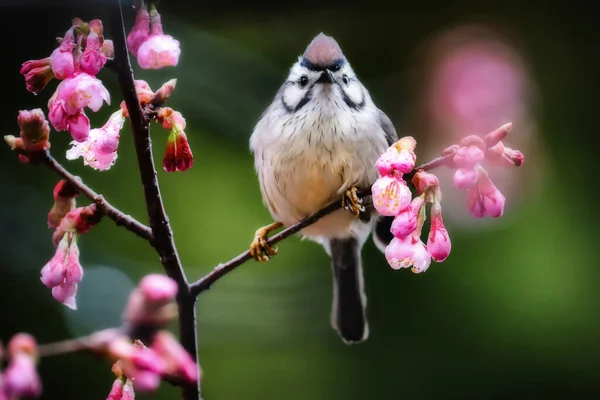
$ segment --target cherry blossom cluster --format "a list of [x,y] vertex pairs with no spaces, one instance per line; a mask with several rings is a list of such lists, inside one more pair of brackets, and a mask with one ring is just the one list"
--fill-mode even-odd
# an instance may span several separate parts
[[[106,354],[115,361],[112,369],[117,378],[107,399],[129,399],[133,394],[133,389],[140,391],[152,391],[157,389],[162,379],[167,379],[172,381],[195,382],[199,379],[199,369],[189,354],[169,331],[163,329],[176,314],[176,308],[173,302],[178,289],[175,281],[162,275],[152,274],[144,277],[138,286],[131,294],[123,316],[124,327],[129,334],[124,334],[113,339],[106,345]],[[147,346],[138,338],[132,341],[129,337],[145,336],[151,345]]]
[[[104,38],[102,21],[95,19],[87,22],[75,17],[70,28],[59,41],[59,45],[50,56],[40,60],[31,60],[24,63],[20,73],[25,76],[26,89],[38,95],[54,77],[60,82],[48,102],[48,119],[56,131],[68,131],[73,140],[66,156],[68,160],[83,159],[84,164],[98,170],[108,170],[116,162],[121,130],[129,113],[123,103],[110,117],[103,127],[92,129],[85,109],[98,112],[104,103],[111,104],[110,94],[97,75],[114,55],[113,41]],[[178,40],[163,33],[160,15],[154,5],[140,2],[135,24],[127,38],[130,51],[136,56],[141,67],[147,69],[156,69],[177,65],[181,51]],[[143,80],[136,81],[136,87],[142,107],[152,103],[155,119],[170,130],[163,165],[166,172],[185,171],[193,165],[193,157],[185,132],[185,120],[181,114],[169,108],[160,109],[174,90],[176,79],[164,84],[155,94]],[[36,142],[8,142],[11,146],[22,152],[48,150],[49,125],[44,128],[45,135],[40,134]],[[40,120],[44,119],[43,110],[37,109],[30,111],[36,115],[20,114],[19,123],[24,119],[36,117]],[[21,154],[21,162],[29,162],[27,155]]]
[[[441,204],[442,196],[438,177],[421,169],[414,172],[416,160],[415,150],[417,142],[411,137],[404,137],[388,148],[377,160],[376,165],[380,177],[372,186],[373,205],[381,215],[394,217],[390,230],[394,237],[385,249],[386,260],[393,269],[398,269],[411,267],[412,272],[421,273],[428,269],[432,261],[442,262],[449,256],[451,249],[451,240],[443,221]],[[446,165],[456,169],[454,176],[454,183],[457,188],[468,192],[467,199],[468,209],[473,216],[480,218],[484,216],[498,217],[503,214],[505,202],[504,197],[491,181],[487,172],[481,164],[485,159],[492,164],[506,167],[519,166],[525,161],[522,152],[504,146],[501,140],[508,134],[512,125],[508,124],[490,133],[483,138],[474,135],[466,137],[458,144],[444,150],[443,159]],[[421,239],[422,228],[426,219],[426,203],[431,203],[430,215],[431,221],[426,245]],[[413,174],[411,182],[417,192],[414,198],[404,178],[404,174]]]
[[52,289],[52,296],[58,301],[72,309],[76,310],[76,299],[77,285],[83,278],[84,272],[79,260],[80,253],[77,243],[80,236],[88,232],[100,219],[102,215],[98,211],[95,204],[76,208],[77,189],[65,180],[60,180],[53,190],[54,204],[48,215],[48,227],[54,230],[52,240],[56,250],[54,255],[41,270],[41,280],[44,285]]
[[23,397],[39,397],[43,388],[36,368],[38,359],[38,353],[37,344],[34,338],[28,334],[20,333],[13,336],[8,345],[7,352],[2,348],[2,344],[0,341],[0,365],[4,364],[5,358],[8,360],[8,367],[2,372],[0,372],[0,400],[11,400]]

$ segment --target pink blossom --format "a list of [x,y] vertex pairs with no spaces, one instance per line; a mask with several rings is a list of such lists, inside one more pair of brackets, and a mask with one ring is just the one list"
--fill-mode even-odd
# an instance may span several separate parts
[[122,373],[133,381],[134,390],[145,391],[152,391],[157,389],[160,384],[161,377],[166,373],[166,363],[155,351],[146,347],[141,341],[136,340],[134,344],[130,343],[126,337],[114,341],[109,344],[109,353],[114,357],[118,358]]
[[178,288],[174,280],[166,276],[158,274],[151,274],[143,277],[139,284],[139,289],[148,301],[163,303],[173,301],[177,293]]
[[477,218],[481,218],[485,216],[485,209],[483,203],[482,198],[477,187],[468,190],[467,200],[467,204],[470,214]]
[[497,189],[485,172],[485,170],[481,169],[480,176],[477,187],[469,190],[467,200],[469,212],[475,217],[480,218],[486,215],[493,218],[500,217],[503,213],[505,203],[505,199],[501,192]]
[[151,347],[155,352],[165,360],[166,364],[166,374],[173,376],[180,377],[190,382],[196,382],[199,377],[198,367],[190,355],[173,336],[170,332],[162,331],[156,334]]
[[137,56],[138,50],[142,44],[146,40],[150,33],[149,28],[149,20],[150,16],[146,8],[142,5],[137,12],[136,17],[133,28],[130,32],[127,37],[127,44],[129,49],[134,56]]
[[31,93],[37,94],[43,90],[49,82],[50,80],[54,78],[54,74],[50,65],[50,57],[39,60],[30,60],[22,64],[20,74],[25,76],[26,88]]
[[461,147],[458,151],[454,156],[454,162],[457,167],[467,169],[476,167],[484,158],[484,153],[479,147],[471,145],[466,147]]
[[63,107],[67,114],[74,115],[84,108],[87,107],[96,112],[101,108],[103,101],[110,105],[110,95],[108,91],[103,85],[101,81],[94,77],[86,73],[79,73],[71,79],[66,80],[61,83],[57,89],[58,93],[58,97],[64,101]]
[[124,383],[122,378],[119,377],[114,381],[110,392],[106,400],[135,400],[135,393],[134,393],[132,381],[128,378]]
[[483,176],[478,183],[479,192],[482,198],[483,206],[487,215],[494,218],[500,217],[503,213],[505,203],[505,199],[501,192],[497,189],[488,176]]
[[160,34],[158,35],[150,35],[139,48],[137,56],[139,66],[144,69],[159,69],[170,66],[176,66],[178,63],[181,51],[179,41],[168,35]]
[[388,176],[384,176],[376,180],[372,187],[373,205],[380,214],[386,216],[394,216],[407,207],[411,201],[411,193],[405,182],[399,178]]
[[421,195],[413,199],[409,206],[398,214],[393,220],[390,231],[397,239],[404,239],[413,233],[418,228],[419,213],[424,203],[424,199]]
[[100,71],[107,61],[105,55],[100,50],[100,40],[98,35],[93,31],[91,31],[86,40],[86,47],[80,59],[80,70],[92,76],[94,76]]
[[150,30],[149,35],[142,43],[137,52],[138,64],[145,69],[160,69],[166,66],[176,66],[178,62],[181,51],[179,41],[170,36],[163,33],[161,17],[154,5],[150,11]]
[[416,141],[412,137],[408,136],[401,139],[386,150],[379,158],[376,162],[376,166],[381,176],[397,173],[403,174],[410,173],[414,168],[416,160],[414,149],[416,145]]
[[463,190],[469,189],[474,187],[477,183],[478,178],[479,176],[478,169],[474,168],[464,169],[460,168],[455,171],[453,179],[456,188]]
[[40,397],[42,388],[41,382],[36,369],[37,345],[34,338],[30,335],[21,333],[14,336],[9,343],[8,349],[10,360],[9,364],[2,377],[3,379],[4,392],[9,399],[16,397]]
[[75,294],[76,296],[77,284],[83,279],[83,269],[79,261],[79,250],[77,246],[76,241],[69,233],[66,233],[58,245],[54,257],[41,269],[41,280],[44,285],[52,289],[52,294],[55,299],[72,309],[76,309]]
[[385,255],[389,265],[394,269],[413,267],[411,269],[413,273],[420,273],[427,270],[431,262],[431,256],[427,251],[426,247],[422,241],[414,234],[408,236],[404,239],[399,239],[394,237],[390,243],[386,248]]
[[427,249],[433,260],[437,262],[442,262],[447,258],[451,250],[451,242],[447,231],[444,225],[442,215],[440,203],[433,203],[431,210],[431,225],[430,232],[428,236]]
[[50,63],[53,72],[57,79],[63,80],[72,76],[75,71],[75,66],[73,53],[74,41],[74,36],[73,27],[66,32],[66,33],[60,45],[52,53],[50,57]]
[[89,135],[84,142],[71,141],[72,147],[66,154],[67,159],[72,160],[82,157],[84,161],[84,165],[88,165],[97,170],[107,170],[113,165],[117,157],[117,152],[120,136],[120,131],[124,124],[125,118],[121,109],[112,114],[108,121],[103,127],[90,130]]
[[521,166],[524,162],[524,155],[520,151],[505,147],[501,140],[493,146],[487,149],[486,154],[486,159],[493,164],[499,166],[506,167]]
[[122,399],[124,382],[121,378],[117,378],[113,383],[111,390],[106,400],[120,400]]
[[81,142],[86,140],[89,134],[90,126],[90,122],[83,110],[86,106],[94,111],[98,111],[105,100],[110,105],[110,96],[106,88],[103,86],[101,81],[85,73],[80,73],[71,78],[62,81],[48,103],[49,113],[49,120],[57,131],[68,130],[75,141]]
[[151,274],[143,278],[140,282],[139,286],[131,293],[125,310],[123,316],[124,321],[135,326],[141,324],[159,326],[165,324],[171,319],[172,315],[168,306],[173,302],[178,290],[177,284],[170,278],[166,276],[157,274]]

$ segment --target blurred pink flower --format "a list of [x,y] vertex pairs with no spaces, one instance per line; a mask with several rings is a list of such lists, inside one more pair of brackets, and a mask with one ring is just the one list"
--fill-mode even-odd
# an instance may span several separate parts
[[144,41],[146,40],[150,33],[149,26],[149,20],[150,16],[148,11],[143,4],[139,7],[133,27],[127,37],[127,44],[129,49],[134,56],[137,56],[138,50]]
[[19,73],[25,77],[26,89],[30,92],[37,94],[43,90],[49,82],[50,80],[54,78],[54,74],[50,65],[50,57],[39,60],[30,60],[23,63]]

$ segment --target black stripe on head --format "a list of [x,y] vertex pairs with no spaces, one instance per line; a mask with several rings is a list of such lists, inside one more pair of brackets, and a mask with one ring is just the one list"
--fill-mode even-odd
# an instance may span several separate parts
[[345,103],[348,107],[352,108],[358,111],[364,108],[365,104],[366,104],[364,92],[361,90],[362,98],[360,102],[356,103],[348,96],[344,90],[344,88],[340,86],[342,94],[342,98]]
[[[288,113],[293,113],[299,110],[311,100],[314,85],[313,83],[307,91],[302,99],[298,103],[295,107],[287,103],[284,96],[282,91],[281,100],[282,104]],[[292,81],[288,81],[287,84],[291,84],[295,85],[296,83]]]
[[303,57],[300,65],[312,71],[320,71],[329,70],[335,72],[339,70],[343,65],[347,61],[343,58],[338,59],[329,65],[316,64],[307,59]]

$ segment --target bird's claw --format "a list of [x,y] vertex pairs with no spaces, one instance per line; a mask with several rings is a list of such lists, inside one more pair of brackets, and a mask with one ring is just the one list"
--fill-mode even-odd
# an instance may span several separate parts
[[342,207],[350,212],[356,217],[360,216],[360,212],[365,212],[365,207],[361,204],[363,204],[362,200],[358,195],[358,190],[355,186],[350,189],[346,190],[342,199]]
[[267,262],[268,260],[276,255],[278,251],[276,247],[271,246],[268,242],[268,236],[270,232],[281,227],[283,225],[279,222],[277,222],[272,224],[258,229],[255,234],[254,238],[250,246],[249,251],[251,256],[257,261]]

